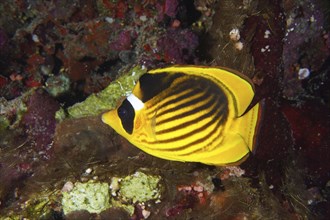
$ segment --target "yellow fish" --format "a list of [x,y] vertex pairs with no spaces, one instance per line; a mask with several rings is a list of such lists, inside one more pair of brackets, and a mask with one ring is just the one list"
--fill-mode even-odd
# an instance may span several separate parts
[[222,68],[190,66],[174,66],[170,67],[152,70],[141,76],[132,92],[117,108],[102,115],[102,121],[110,126],[134,145],[149,154],[168,160],[198,162],[213,165],[239,164],[254,150],[261,114],[261,108],[259,103],[246,111],[254,96],[254,85],[246,76]]

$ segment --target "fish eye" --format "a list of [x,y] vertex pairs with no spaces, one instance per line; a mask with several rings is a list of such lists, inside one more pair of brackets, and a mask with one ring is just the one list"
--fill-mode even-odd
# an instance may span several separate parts
[[120,118],[125,117],[126,114],[127,116],[128,111],[124,108],[121,106],[118,110],[118,114]]
[[127,133],[132,134],[134,125],[135,112],[133,107],[130,102],[126,99],[125,99],[117,110],[118,117],[120,118],[122,126]]

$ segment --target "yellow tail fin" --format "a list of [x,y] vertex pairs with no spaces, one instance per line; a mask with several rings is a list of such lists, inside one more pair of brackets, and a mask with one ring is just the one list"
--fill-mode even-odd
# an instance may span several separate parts
[[237,133],[241,136],[246,143],[252,153],[253,151],[254,153],[257,142],[257,137],[259,132],[262,116],[262,103],[257,103],[256,105],[243,115],[235,120],[235,129]]

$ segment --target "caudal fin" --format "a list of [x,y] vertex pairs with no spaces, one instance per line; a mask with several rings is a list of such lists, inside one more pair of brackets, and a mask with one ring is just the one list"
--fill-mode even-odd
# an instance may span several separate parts
[[236,126],[237,132],[244,140],[248,146],[251,152],[254,152],[257,144],[257,140],[260,128],[260,126],[262,118],[262,103],[257,103],[256,105],[243,115],[241,117],[237,118],[235,123],[237,123]]

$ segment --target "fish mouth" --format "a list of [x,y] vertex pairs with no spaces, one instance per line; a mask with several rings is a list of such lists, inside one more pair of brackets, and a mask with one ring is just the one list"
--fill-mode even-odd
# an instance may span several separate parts
[[106,124],[109,124],[109,119],[108,121],[109,115],[108,117],[109,112],[105,112],[107,113],[103,113],[101,117],[102,122]]

